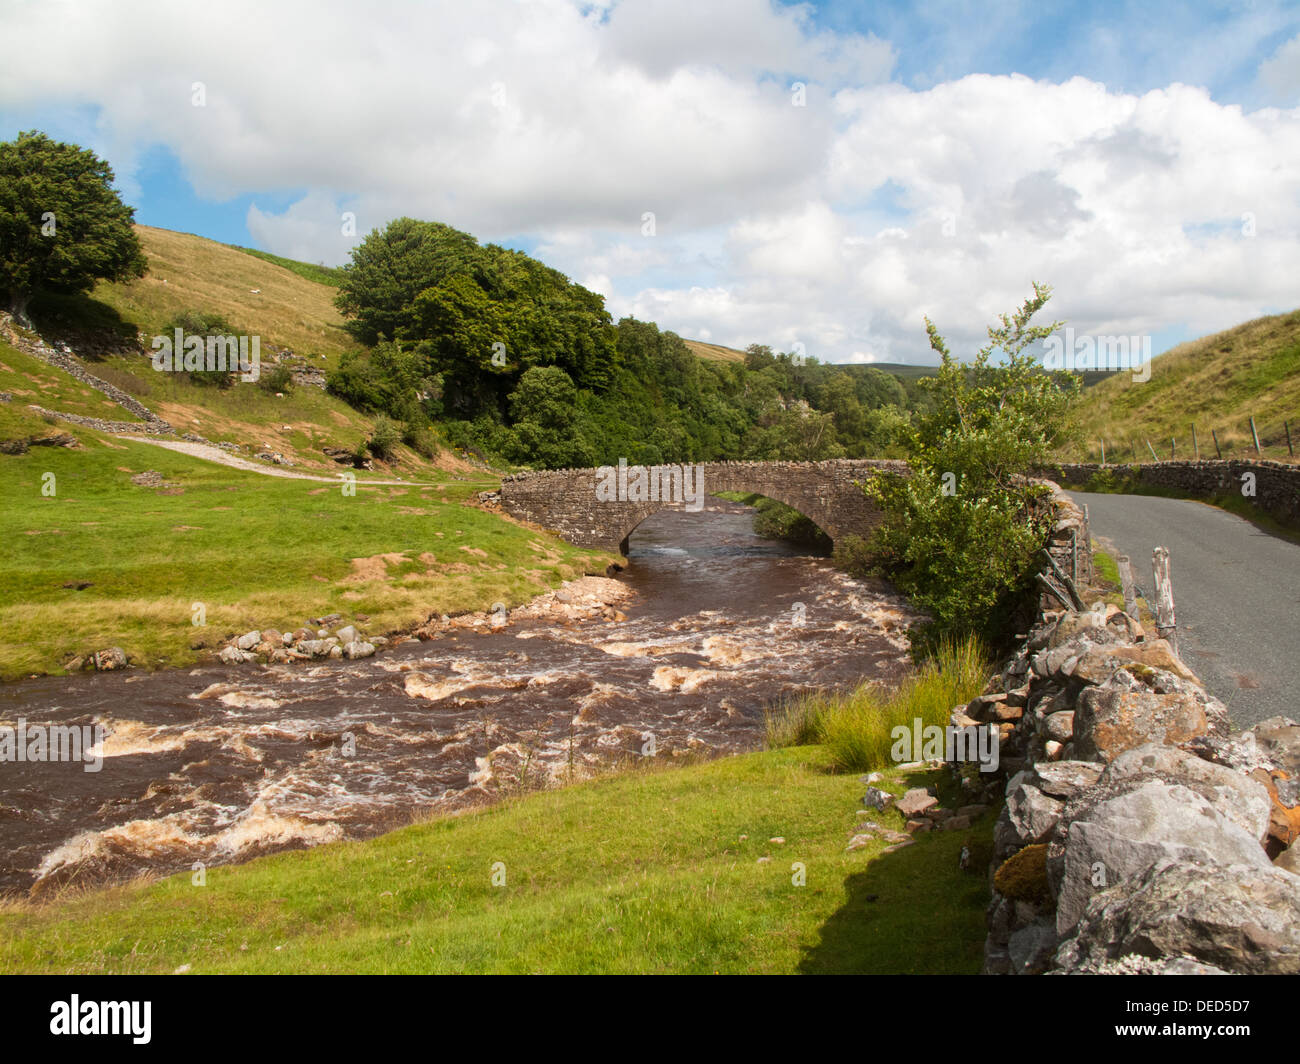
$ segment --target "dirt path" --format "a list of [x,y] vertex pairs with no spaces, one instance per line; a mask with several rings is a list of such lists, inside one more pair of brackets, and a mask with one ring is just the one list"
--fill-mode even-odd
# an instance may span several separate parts
[[[328,476],[295,472],[285,469],[270,467],[229,453],[219,447],[187,441],[157,439],[134,434],[130,435],[122,434],[116,438],[146,443],[231,467],[268,476],[336,484],[340,483],[339,475]],[[419,481],[359,479],[357,485],[406,486],[423,483]]]

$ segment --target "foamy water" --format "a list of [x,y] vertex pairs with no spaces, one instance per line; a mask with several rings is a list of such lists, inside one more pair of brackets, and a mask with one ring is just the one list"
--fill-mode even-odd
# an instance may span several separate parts
[[4,764],[0,773],[0,890],[221,864],[276,850],[372,835],[424,815],[491,801],[503,794],[577,780],[652,747],[657,758],[731,753],[761,746],[764,706],[814,687],[844,687],[865,679],[896,680],[908,663],[904,631],[915,615],[887,586],[853,580],[821,560],[755,538],[743,509],[723,503],[699,514],[663,513],[642,526],[632,540],[630,565],[610,594],[627,619],[573,618],[574,608],[552,599],[512,613],[506,628],[493,628],[488,617],[446,628],[428,642],[409,641],[370,659],[304,666],[208,667],[181,673],[93,676],[29,681],[0,688],[0,719],[104,725],[103,770],[85,774],[80,765]]

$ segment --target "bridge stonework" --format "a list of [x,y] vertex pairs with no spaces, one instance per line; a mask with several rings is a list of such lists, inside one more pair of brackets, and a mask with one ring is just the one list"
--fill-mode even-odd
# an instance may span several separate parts
[[[858,486],[871,475],[884,472],[905,475],[908,467],[903,461],[842,459],[817,462],[722,462],[685,464],[698,479],[703,497],[721,491],[757,493],[792,507],[817,524],[835,542],[847,535],[867,535],[879,524],[880,512]],[[575,545],[627,553],[627,539],[639,523],[662,509],[690,509],[678,502],[653,501],[643,502],[603,500],[598,496],[598,469],[519,472],[503,479],[500,494],[501,507],[510,515],[543,526]]]

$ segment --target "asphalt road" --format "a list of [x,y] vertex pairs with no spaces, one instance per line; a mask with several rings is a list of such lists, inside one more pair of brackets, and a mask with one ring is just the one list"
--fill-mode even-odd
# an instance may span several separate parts
[[1151,497],[1070,492],[1071,497],[1088,506],[1092,536],[1112,555],[1128,554],[1141,591],[1153,597],[1152,552],[1157,545],[1168,548],[1180,654],[1208,689],[1226,704],[1233,722],[1243,729],[1279,713],[1300,720],[1300,545],[1262,531],[1243,519],[1199,502]]

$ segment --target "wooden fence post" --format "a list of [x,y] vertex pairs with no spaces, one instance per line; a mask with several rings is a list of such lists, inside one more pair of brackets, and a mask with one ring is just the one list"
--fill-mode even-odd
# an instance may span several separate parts
[[1261,454],[1260,443],[1253,416],[1250,416],[1249,420],[1255,449],[1258,456]]
[[1292,457],[1294,457],[1294,451],[1292,445],[1292,440],[1289,428],[1289,421],[1284,421],[1284,427],[1286,435],[1286,439],[1288,450],[1288,454]]
[[1194,423],[1191,426],[1191,432],[1194,451],[1194,459],[1199,462],[1199,448],[1196,430]]
[[1217,436],[1217,431],[1212,429],[1212,435],[1216,450],[1217,457],[1221,460],[1222,456],[1220,445]]
[[1149,450],[1154,461],[1158,462],[1159,460],[1148,438],[1146,444]]
[[1117,560],[1117,564],[1121,581],[1121,588],[1126,612],[1133,618],[1140,621],[1136,600],[1135,585],[1131,561],[1128,555],[1120,555]]
[[1104,438],[1099,439],[1101,450],[1101,464],[1103,467],[1106,465],[1105,444]]
[[1153,551],[1153,569],[1156,599],[1157,636],[1168,640],[1176,653],[1178,654],[1175,611],[1170,575],[1169,554],[1166,548],[1158,546]]

